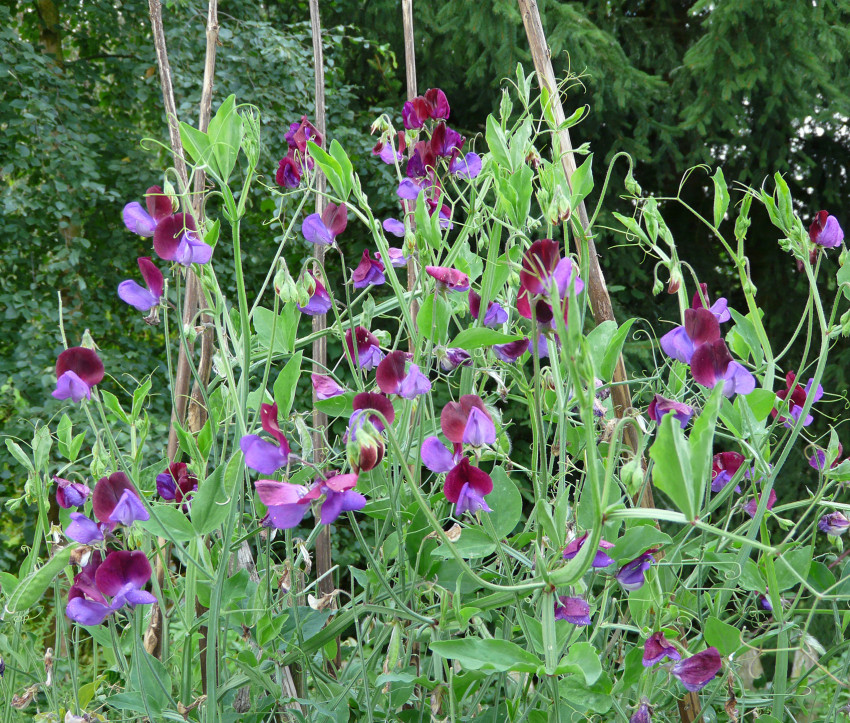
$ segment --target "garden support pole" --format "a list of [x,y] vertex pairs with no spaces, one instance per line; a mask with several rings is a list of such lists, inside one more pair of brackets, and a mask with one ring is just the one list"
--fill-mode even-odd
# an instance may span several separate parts
[[[564,123],[565,118],[551,61],[550,52],[545,36],[536,0],[518,0],[539,84],[547,91],[557,129]],[[585,233],[585,244],[577,243],[577,251],[580,257],[586,253],[589,268],[588,291],[592,312],[596,322],[615,321],[612,305],[589,225],[589,220],[583,200],[574,211],[578,213],[579,221]],[[623,358],[620,354],[614,373],[612,395],[616,416],[622,418],[632,406]],[[560,150],[560,157],[567,183],[572,189],[572,177],[576,170],[576,165],[569,130],[564,128],[556,131]],[[637,437],[630,425],[626,433],[626,439],[633,452],[637,452]],[[641,504],[645,506],[654,506],[651,491],[647,485]]]
[[[411,100],[418,95],[416,72],[413,21],[413,0],[402,0],[403,28],[405,55],[407,95],[407,100]],[[411,318],[416,318],[418,311],[418,302],[412,298],[412,293],[415,287],[417,272],[417,259],[414,253],[407,262],[407,289],[411,294]],[[409,351],[413,354],[413,339],[411,339]],[[412,145],[409,150],[412,154]]]

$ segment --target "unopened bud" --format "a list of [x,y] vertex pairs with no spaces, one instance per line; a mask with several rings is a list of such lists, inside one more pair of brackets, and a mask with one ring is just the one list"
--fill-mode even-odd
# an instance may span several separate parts
[[677,268],[671,270],[669,282],[668,281],[667,293],[671,295],[675,294],[679,291],[681,284],[682,280],[681,273]]
[[663,282],[659,279],[656,278],[652,288],[652,294],[657,295],[661,293],[664,289]]
[[416,241],[414,233],[407,233],[405,236],[403,248],[403,256],[408,257],[415,256],[416,252]]
[[274,284],[275,290],[282,302],[286,303],[298,300],[298,292],[295,281],[289,273],[284,264],[276,273],[274,279]]
[[167,178],[163,183],[163,193],[171,200],[173,211],[176,212],[179,210],[179,199],[176,190],[171,182]]
[[382,114],[371,124],[370,133],[372,135],[379,132],[383,134],[392,131],[392,125],[387,114]]
[[534,170],[538,170],[541,164],[542,159],[540,155],[533,145],[526,156],[525,160],[528,165]]

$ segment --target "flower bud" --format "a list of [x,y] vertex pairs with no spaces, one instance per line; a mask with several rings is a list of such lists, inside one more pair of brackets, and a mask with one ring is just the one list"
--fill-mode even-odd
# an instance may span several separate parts
[[657,295],[661,293],[664,289],[663,282],[659,279],[656,278],[652,288],[652,294]]
[[368,415],[358,410],[352,416],[349,424],[348,435],[348,442],[346,448],[347,457],[350,464],[357,471],[369,471],[375,468],[383,458],[385,450],[385,445],[376,428],[369,420]]
[[295,281],[292,277],[285,262],[281,260],[280,266],[274,277],[274,284],[275,290],[282,302],[286,303],[298,300],[298,292]]
[[370,128],[370,134],[373,135],[379,132],[383,134],[387,134],[393,132],[393,127],[387,114],[381,114],[372,124]]

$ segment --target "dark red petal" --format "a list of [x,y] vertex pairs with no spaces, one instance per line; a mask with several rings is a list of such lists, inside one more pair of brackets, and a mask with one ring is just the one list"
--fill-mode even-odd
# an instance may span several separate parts
[[695,292],[692,298],[692,309],[706,308],[710,308],[711,304],[710,298],[708,295],[708,288],[706,283],[700,283],[699,286],[702,293],[707,303],[706,305],[703,304],[700,295],[700,291]]
[[138,496],[138,491],[123,472],[116,472],[109,476],[101,478],[96,484],[92,496],[93,513],[100,522],[109,522],[109,518],[125,490],[129,490]]
[[720,338],[720,329],[718,320],[710,310],[703,308],[685,310],[685,330],[695,347],[707,343],[712,343]]
[[467,418],[473,408],[477,408],[492,422],[492,418],[482,400],[478,395],[471,394],[461,396],[460,400],[460,404]]
[[722,376],[732,358],[725,343],[721,338],[711,343],[706,343],[696,348],[690,362],[693,379],[705,387],[713,387]]
[[525,289],[520,289],[517,302],[517,312],[524,318],[530,319],[532,318],[530,302],[530,292]]
[[104,376],[104,365],[94,350],[82,347],[71,347],[60,354],[56,363],[56,375],[58,379],[67,371],[72,371],[90,387],[100,383]]
[[429,107],[429,113],[430,117],[438,119],[448,119],[450,114],[450,108],[445,94],[440,88],[433,88],[426,91],[424,98]]
[[[471,314],[474,319],[478,319],[480,311],[480,307],[481,297],[474,291],[470,290],[469,295],[469,305]],[[527,296],[523,297],[527,299]]]
[[460,404],[456,402],[449,402],[444,407],[441,413],[441,428],[445,436],[453,443],[462,443],[463,436],[468,418],[468,412],[465,412]]
[[115,550],[110,552],[95,573],[95,582],[98,589],[104,594],[110,596],[116,595],[128,581],[139,590],[150,580],[152,572],[150,564],[144,552],[140,551]]
[[161,272],[152,261],[151,257],[142,257],[138,259],[138,264],[143,278],[147,286],[154,296],[161,297],[163,292],[164,284],[163,274]]
[[446,127],[445,123],[439,123],[434,129],[431,137],[430,148],[431,152],[435,155],[439,155],[442,148],[445,142],[446,131]]
[[829,215],[828,211],[824,210],[819,211],[810,227],[809,232],[810,239],[812,242],[816,242],[821,232],[825,226]]
[[171,199],[165,194],[160,186],[152,186],[147,189],[145,196],[145,202],[149,214],[158,222],[173,213],[173,205]]
[[342,233],[345,229],[347,225],[347,207],[344,202],[338,206],[332,203],[329,203],[322,215],[322,220],[331,233],[334,237]]
[[398,350],[390,353],[379,363],[376,372],[376,381],[380,390],[386,394],[393,394],[398,392],[398,388],[405,376],[405,370],[407,361],[410,356],[407,352]]
[[154,250],[163,260],[173,260],[176,255],[179,243],[184,233],[188,230],[195,231],[194,219],[188,214],[179,213],[166,217],[159,222],[154,232],[153,242]]
[[[355,396],[353,402],[353,410],[371,409],[380,412],[384,417],[388,424],[392,424],[395,418],[395,412],[391,402],[385,394],[364,392]],[[369,420],[374,422],[375,420]]]
[[547,291],[544,284],[544,280],[553,273],[560,259],[560,250],[558,242],[551,239],[543,239],[534,242],[524,256],[522,262],[522,268],[520,272],[520,282],[521,288],[526,289],[534,294],[543,293]]
[[457,503],[461,491],[464,485],[468,484],[481,496],[488,494],[493,490],[492,479],[482,470],[471,465],[465,457],[447,474],[444,486],[444,494],[450,502]]

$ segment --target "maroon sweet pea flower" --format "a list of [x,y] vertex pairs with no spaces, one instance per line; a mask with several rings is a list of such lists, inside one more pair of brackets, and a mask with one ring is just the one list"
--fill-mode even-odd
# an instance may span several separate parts
[[156,483],[157,491],[161,498],[168,501],[175,501],[182,506],[184,511],[189,512],[192,495],[198,490],[198,478],[188,470],[186,463],[171,463],[165,470],[156,477]]
[[520,357],[527,352],[531,341],[526,337],[524,339],[504,344],[493,345],[492,350],[496,357],[507,363],[516,363]]
[[81,482],[72,482],[68,480],[54,476],[53,479],[57,484],[56,497],[56,501],[59,506],[65,509],[83,506],[91,493],[90,488],[85,484]]
[[586,626],[591,624],[589,613],[590,609],[589,604],[583,599],[578,597],[558,596],[555,606],[555,612],[554,616],[556,620],[564,620],[578,626]]
[[727,398],[737,394],[748,394],[754,390],[756,385],[755,378],[744,366],[733,360],[725,343],[721,338],[713,342],[702,344],[695,349],[691,361],[691,372],[694,380],[705,387],[712,388],[719,383],[723,383],[723,393]]
[[376,371],[376,381],[380,390],[386,394],[396,394],[408,400],[431,390],[431,383],[422,373],[417,365],[410,363],[412,355],[406,352],[398,350],[388,354],[379,364]]
[[645,643],[644,648],[644,653],[642,662],[644,667],[651,667],[667,658],[678,662],[682,658],[677,650],[665,637],[663,632],[659,631],[650,636]]
[[711,344],[721,339],[718,315],[700,304],[695,308],[685,310],[685,324],[675,328],[663,336],[660,340],[661,349],[670,357],[687,364],[691,364],[691,359],[696,348],[704,344]]
[[290,447],[286,438],[280,428],[278,420],[278,409],[276,404],[262,404],[260,412],[262,428],[276,440],[277,444],[271,443],[254,434],[243,436],[240,441],[240,447],[244,456],[246,466],[263,474],[271,474],[289,464]]
[[137,261],[142,276],[147,288],[143,287],[133,280],[125,280],[118,285],[118,296],[126,303],[141,311],[148,311],[159,305],[163,293],[164,283],[163,275],[149,257],[140,257]]
[[145,196],[146,212],[138,202],[127,203],[123,210],[123,219],[126,226],[132,232],[144,237],[152,237],[158,223],[173,213],[173,207],[172,200],[165,194],[160,186],[152,186],[147,189]]
[[648,411],[648,416],[659,424],[664,415],[670,413],[678,420],[684,430],[694,413],[694,409],[689,405],[666,398],[661,395],[656,394],[649,406]]
[[568,317],[568,304],[567,295],[571,285],[575,294],[580,293],[584,287],[583,281],[578,277],[571,258],[561,258],[559,244],[551,239],[543,239],[534,242],[523,257],[520,275],[520,290],[517,302],[517,312],[526,319],[532,319],[532,304],[534,304],[534,316],[540,324],[548,324],[552,321],[553,315],[551,304],[547,303],[554,283],[563,307],[565,322]]
[[57,385],[51,396],[60,400],[70,399],[77,404],[84,398],[91,399],[91,388],[100,383],[104,376],[104,365],[94,350],[82,347],[71,347],[60,354],[57,360],[56,367]]
[[347,207],[345,203],[339,205],[329,202],[322,214],[315,213],[306,217],[302,224],[302,234],[308,242],[318,245],[332,245],[335,241],[336,237],[344,231],[347,225]]
[[150,516],[143,504],[140,496],[134,485],[124,473],[119,471],[101,479],[96,483],[92,497],[93,510],[95,517],[111,531],[120,523],[126,526],[131,525],[134,520],[144,521],[148,520]]
[[[711,490],[715,493],[719,492],[729,483],[745,460],[744,456],[737,452],[723,452],[714,455],[713,460],[711,478]],[[740,486],[737,486],[734,491],[741,492]]]
[[[790,370],[786,376],[786,389],[777,391],[776,396],[780,399],[788,402],[791,420],[784,416],[778,417],[786,427],[791,428],[801,417],[803,408],[810,394],[813,398],[813,403],[817,402],[823,397],[824,391],[820,384],[812,391],[814,380],[810,378],[805,389],[796,383],[796,373]],[[804,418],[803,426],[809,426],[813,421],[813,416],[809,414]],[[778,415],[778,410],[774,408],[771,413],[775,419]]]
[[[377,366],[384,356],[379,347],[378,339],[368,330],[361,326],[355,327],[353,337],[351,329],[346,330],[345,341],[349,358],[358,366],[365,371],[367,371]],[[356,341],[357,352],[355,358],[354,341]]]
[[379,258],[372,259],[369,250],[365,248],[360,262],[356,268],[352,272],[352,280],[354,288],[364,288],[370,285],[380,285],[385,284],[384,265]]
[[346,451],[349,462],[356,473],[373,470],[382,460],[385,453],[385,445],[376,426],[370,420],[369,409],[356,410],[351,414],[345,436],[346,442]]
[[[508,318],[507,312],[498,302],[490,301],[483,319],[483,325],[487,327],[497,327],[507,322]],[[470,290],[469,295],[469,306],[472,317],[477,320],[479,318],[481,298],[476,292]]]
[[821,210],[816,216],[809,230],[809,235],[810,239],[813,243],[826,248],[831,248],[840,246],[844,239],[844,233],[837,219],[824,210]]
[[[356,395],[353,400],[353,409],[355,412],[361,410],[371,410],[379,412],[390,426],[394,422],[395,416],[395,412],[391,402],[385,394],[364,392]],[[368,418],[370,423],[373,424],[378,431],[383,431],[384,427],[384,423],[380,417],[374,414],[370,414]]]
[[722,666],[721,656],[715,647],[711,647],[675,664],[671,669],[671,673],[682,682],[683,686],[688,690],[694,692],[701,690],[719,673]]
[[404,126],[408,130],[421,128],[428,119],[444,120],[448,119],[450,114],[450,107],[444,92],[439,89],[430,89],[422,96],[418,96],[404,104],[402,114]]
[[302,173],[301,165],[296,158],[294,151],[290,150],[286,156],[279,161],[279,165],[275,175],[275,181],[280,187],[289,188],[297,188],[300,184]]
[[[602,539],[599,544],[598,549],[591,564],[591,568],[604,568],[613,563],[615,561],[607,555],[604,550],[614,548],[613,544]],[[570,560],[576,557],[584,545],[590,533],[586,532],[581,536],[569,542],[563,553],[563,560]]]
[[461,396],[459,402],[450,402],[445,405],[441,413],[441,428],[447,439],[456,444],[469,444],[475,446],[481,446],[496,443],[496,432],[492,418],[480,397],[476,395],[470,394]]
[[653,556],[660,548],[651,548],[643,553],[638,557],[622,566],[615,575],[615,577],[624,589],[631,591],[641,588],[645,582],[645,573],[650,567],[653,560]]
[[721,324],[731,319],[731,313],[728,308],[728,302],[724,297],[720,297],[717,301],[712,304],[708,291],[707,283],[699,283],[699,289],[694,294],[692,298],[692,309],[697,309],[704,308],[710,310]]
[[204,264],[210,261],[212,248],[198,238],[195,221],[191,214],[181,213],[176,213],[162,220],[158,223],[153,236],[153,242],[154,250],[160,258],[187,266],[193,263]]
[[465,457],[447,474],[444,485],[444,496],[456,506],[455,515],[460,515],[466,512],[474,513],[480,510],[490,512],[491,510],[483,498],[493,490],[492,478],[482,470],[471,465]]
[[[743,509],[751,518],[754,517],[757,511],[761,495],[752,498],[744,505]],[[777,501],[777,495],[775,490],[771,489],[766,506],[766,510],[771,510]]]
[[471,355],[466,350],[455,348],[451,348],[437,347],[434,352],[443,371],[448,372],[455,370],[460,366],[470,366],[472,363]]
[[451,291],[460,292],[467,291],[470,287],[469,277],[465,274],[455,269],[444,267],[426,266],[424,270],[438,282],[436,287],[438,291]]

